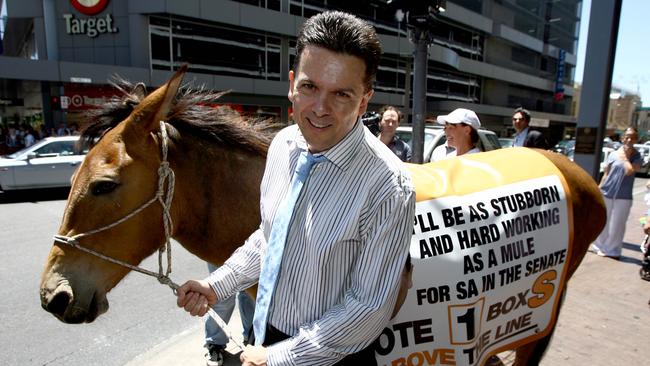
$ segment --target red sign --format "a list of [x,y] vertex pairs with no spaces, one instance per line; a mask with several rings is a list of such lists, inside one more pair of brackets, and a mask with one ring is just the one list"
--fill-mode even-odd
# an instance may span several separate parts
[[103,108],[113,97],[117,97],[119,93],[114,87],[110,86],[84,85],[84,84],[69,83],[64,85],[64,96],[62,96],[62,103],[65,96],[65,104],[67,104],[67,110],[74,111]]
[[70,2],[74,8],[83,14],[91,16],[99,13],[103,11],[106,7],[109,1],[110,0],[70,0]]

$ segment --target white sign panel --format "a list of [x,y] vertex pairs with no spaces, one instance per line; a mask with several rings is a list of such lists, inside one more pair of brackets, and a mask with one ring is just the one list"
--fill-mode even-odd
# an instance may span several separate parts
[[461,196],[448,196],[417,203],[415,224],[410,251],[414,263],[413,283],[404,306],[380,338],[378,353],[378,365],[402,366],[423,365],[480,365],[493,353],[515,343],[541,336],[549,328],[564,276],[564,265],[567,259],[569,236],[566,196],[560,179],[556,176],[546,176]]

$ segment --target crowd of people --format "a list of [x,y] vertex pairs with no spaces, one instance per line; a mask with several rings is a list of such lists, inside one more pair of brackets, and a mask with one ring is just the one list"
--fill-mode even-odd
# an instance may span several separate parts
[[54,128],[46,129],[44,124],[33,125],[26,123],[20,124],[0,124],[0,155],[8,154],[23,148],[31,146],[38,141],[51,136],[61,136],[78,135],[79,132],[76,124],[67,125],[63,123],[59,124],[58,128]]

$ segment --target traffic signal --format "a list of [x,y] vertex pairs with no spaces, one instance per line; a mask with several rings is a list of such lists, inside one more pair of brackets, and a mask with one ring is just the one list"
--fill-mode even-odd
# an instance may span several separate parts
[[61,100],[59,96],[51,96],[50,103],[52,110],[61,110]]
[[436,14],[445,11],[446,5],[446,0],[397,0],[387,1],[385,0],[388,6],[396,11],[396,15],[398,11],[403,15],[400,16],[405,16],[409,25],[417,25],[426,23],[434,19]]

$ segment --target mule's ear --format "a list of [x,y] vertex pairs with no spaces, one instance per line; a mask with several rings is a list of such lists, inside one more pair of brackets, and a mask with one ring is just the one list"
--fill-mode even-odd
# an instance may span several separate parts
[[179,69],[166,84],[158,88],[144,99],[138,106],[133,115],[134,117],[133,122],[146,131],[152,131],[159,129],[159,121],[166,120],[167,115],[173,106],[174,99],[179,89],[184,75],[187,70],[187,65],[183,64]]
[[146,97],[147,93],[146,86],[144,83],[140,82],[141,83],[136,84],[133,89],[132,92],[136,97],[138,101],[142,101]]

